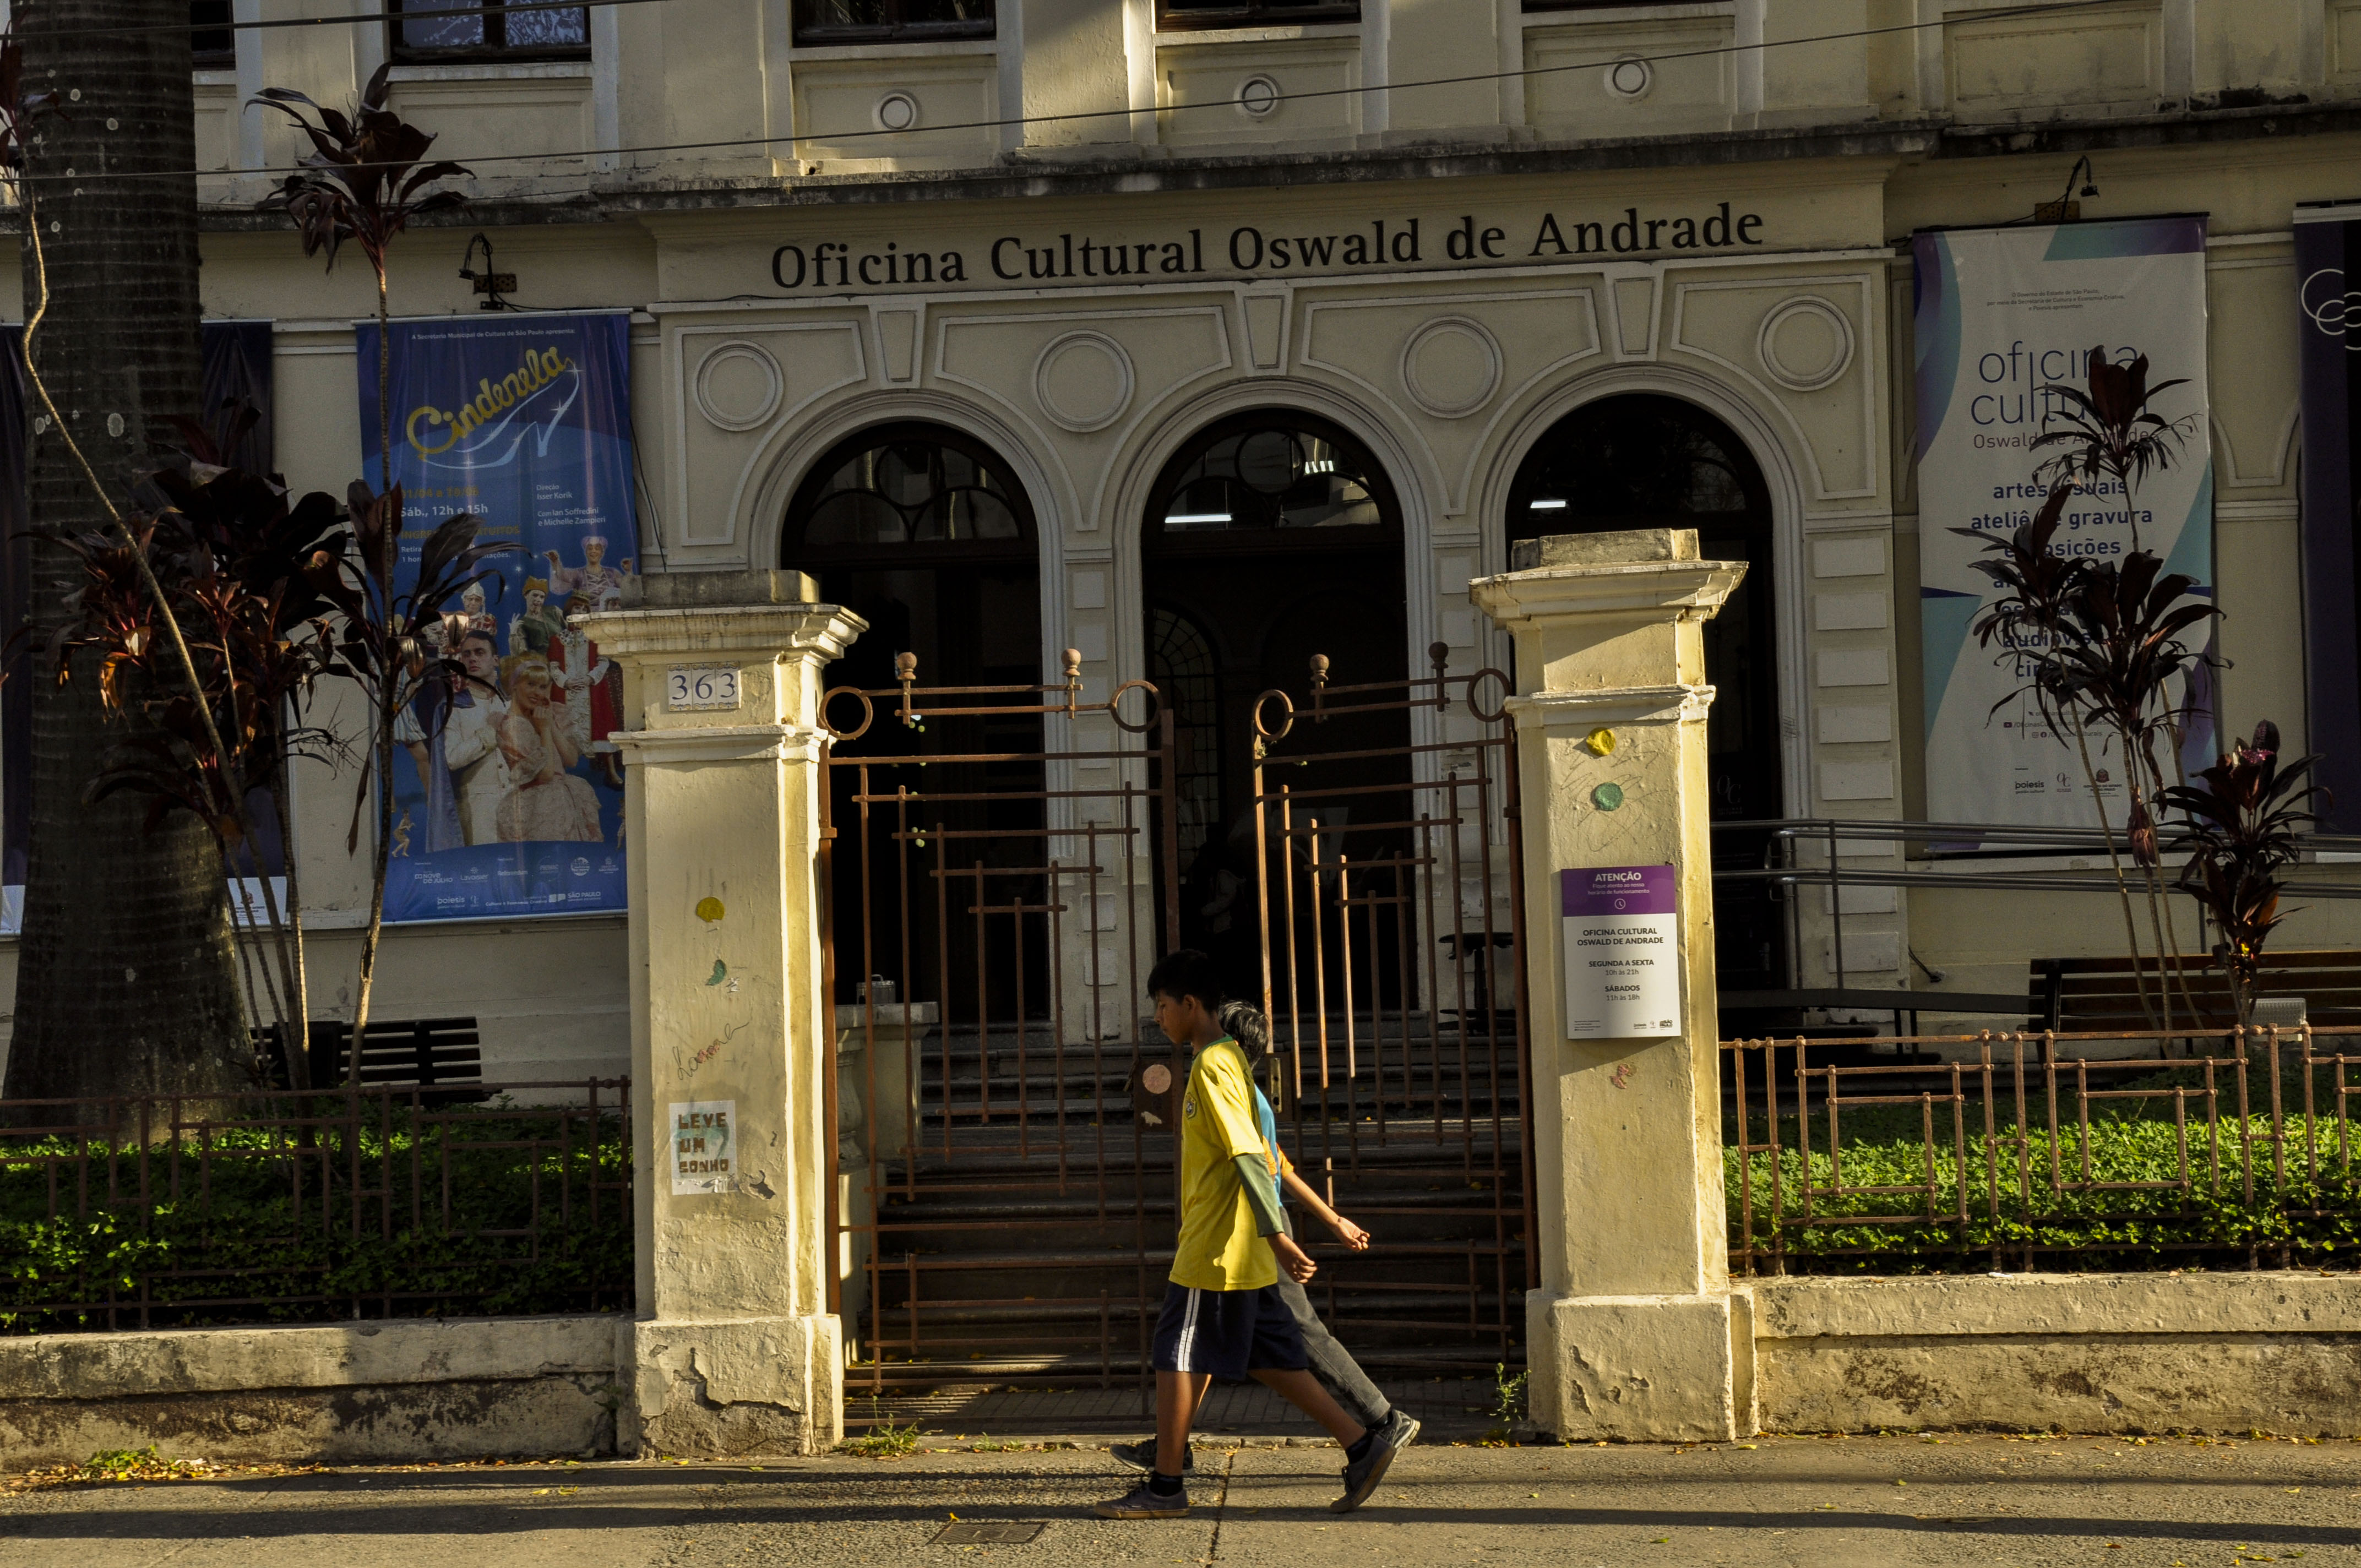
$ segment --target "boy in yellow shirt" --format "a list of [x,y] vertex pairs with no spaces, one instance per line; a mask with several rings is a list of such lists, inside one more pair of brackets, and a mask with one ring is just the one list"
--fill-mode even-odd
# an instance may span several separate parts
[[1159,1400],[1155,1471],[1130,1494],[1093,1510],[1107,1519],[1185,1517],[1189,1508],[1182,1472],[1191,1426],[1210,1376],[1252,1377],[1270,1387],[1323,1427],[1347,1452],[1347,1500],[1356,1505],[1371,1492],[1393,1453],[1342,1410],[1310,1372],[1301,1331],[1277,1287],[1281,1266],[1300,1282],[1316,1268],[1288,1234],[1268,1173],[1264,1138],[1255,1112],[1250,1063],[1217,1020],[1223,996],[1217,969],[1205,954],[1187,949],[1162,959],[1148,977],[1159,1025],[1170,1038],[1196,1053],[1183,1096],[1179,1129],[1182,1143],[1180,1237],[1152,1351]]

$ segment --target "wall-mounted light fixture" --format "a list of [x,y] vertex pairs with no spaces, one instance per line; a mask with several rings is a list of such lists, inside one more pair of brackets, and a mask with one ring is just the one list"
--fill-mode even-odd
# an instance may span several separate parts
[[[2059,198],[2052,202],[2037,203],[2033,220],[2037,223],[2063,223],[2081,221],[2081,203],[2075,197],[2096,197],[2101,193],[2095,184],[2095,175],[2089,158],[2079,157],[2070,172]],[[2082,181],[2078,193],[2076,186],[2078,177]]]
[[[503,296],[516,291],[518,284],[516,273],[495,271],[492,246],[487,236],[479,231],[469,241],[457,275],[472,281],[474,292],[487,297],[479,306],[480,310],[496,311],[511,308],[510,302]],[[473,262],[479,247],[483,256],[482,270],[474,269]]]

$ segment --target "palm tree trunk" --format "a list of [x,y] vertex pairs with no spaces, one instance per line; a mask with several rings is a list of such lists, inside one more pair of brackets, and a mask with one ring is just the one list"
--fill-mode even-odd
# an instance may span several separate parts
[[[195,190],[190,180],[93,180],[79,187],[55,180],[71,167],[133,176],[192,168],[193,126],[188,34],[186,8],[159,0],[63,0],[26,12],[20,25],[29,81],[76,84],[72,118],[48,122],[27,148],[28,174],[51,180],[39,213],[51,291],[45,330],[30,353],[69,425],[39,419],[29,445],[29,513],[36,527],[77,532],[104,530],[112,520],[62,438],[69,429],[106,479],[145,466],[152,440],[170,440],[166,417],[197,411],[201,389]],[[160,1092],[206,1095],[237,1089],[251,1054],[240,1005],[234,937],[217,848],[204,825],[181,812],[143,831],[146,805],[130,795],[84,807],[81,794],[111,747],[136,733],[130,722],[104,717],[92,668],[60,688],[46,658],[34,687],[32,840],[6,1094],[9,1098]],[[42,647],[81,572],[71,553],[34,541],[31,549],[33,642]],[[37,297],[36,261],[26,247],[27,298]]]

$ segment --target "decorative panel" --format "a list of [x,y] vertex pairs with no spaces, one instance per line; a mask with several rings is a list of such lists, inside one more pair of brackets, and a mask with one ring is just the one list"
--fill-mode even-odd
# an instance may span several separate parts
[[[1347,91],[1360,84],[1359,39],[1348,37],[1180,44],[1159,48],[1155,57],[1159,141],[1170,146],[1272,143],[1355,137],[1361,126],[1360,97]],[[1304,98],[1288,96],[1315,93],[1335,95]]]
[[1234,367],[1226,312],[1213,305],[1159,310],[954,314],[939,303],[928,323],[933,335],[930,378],[970,389],[1002,405],[1038,432],[1064,463],[1084,510],[1073,525],[1084,532],[1099,526],[1108,459],[1167,394],[1212,372]]
[[871,59],[795,62],[791,75],[798,152],[803,158],[832,160],[947,159],[989,161],[999,148],[999,131],[979,126],[998,117],[998,65],[994,53],[923,57],[884,52]]
[[[438,131],[434,156],[465,163],[472,157],[501,156],[509,161],[486,164],[479,176],[494,187],[505,180],[524,181],[524,174],[581,173],[587,166],[580,150],[595,144],[591,82],[586,73],[511,79],[400,82],[392,88],[391,107],[405,118]],[[511,154],[575,154],[518,162]]]
[[1301,307],[1305,320],[1302,366],[1335,374],[1366,389],[1384,406],[1397,407],[1440,473],[1446,515],[1465,513],[1476,462],[1499,422],[1531,387],[1543,379],[1563,380],[1566,367],[1600,354],[1595,295],[1587,289],[1476,295],[1433,295],[1316,301]]
[[1951,110],[1960,121],[2009,120],[2038,116],[2055,110],[2152,112],[2162,91],[2163,21],[2158,0],[2127,0],[2114,6],[2079,8],[2050,16],[2003,13],[1981,20],[1973,10],[1947,12],[1947,81]]
[[1874,384],[1884,369],[1871,344],[1873,280],[1857,276],[1831,278],[1769,278],[1757,282],[1675,283],[1669,334],[1671,348],[1702,357],[1752,384],[1769,403],[1784,410],[1804,438],[1811,500],[1867,498],[1878,493],[1878,430]]
[[1726,16],[1650,22],[1611,21],[1525,28],[1524,57],[1526,69],[1545,73],[1526,77],[1525,96],[1529,121],[1549,134],[1604,137],[1727,129],[1730,126],[1734,94],[1733,20]]
[[676,478],[675,513],[681,543],[695,545],[734,543],[750,467],[782,427],[796,420],[827,394],[868,378],[861,323],[841,320],[809,323],[747,322],[682,327],[668,341],[668,381],[681,392],[671,411]]

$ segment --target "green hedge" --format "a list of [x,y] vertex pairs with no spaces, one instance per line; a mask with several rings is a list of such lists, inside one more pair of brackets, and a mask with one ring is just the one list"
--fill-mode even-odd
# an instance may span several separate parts
[[[2352,1265],[2361,1258],[2361,1125],[2345,1129],[2356,1160],[2345,1168],[2334,1116],[2283,1118],[2283,1171],[2274,1161],[2269,1117],[2221,1117],[2212,1131],[2193,1113],[2187,1131],[2187,1188],[2169,1102],[2095,1102],[2087,1134],[2071,1120],[2071,1100],[2061,1093],[2058,1130],[2037,1119],[2027,1127],[2022,1183],[2015,1120],[2001,1121],[1988,1144],[1980,1103],[1968,1106],[1966,1223],[1957,1220],[1962,1168],[1949,1106],[1936,1106],[1933,1148],[1935,1221],[1927,1221],[1923,1191],[1813,1197],[1811,1224],[1802,1223],[1806,1142],[1811,1186],[1824,1190],[1833,1181],[1826,1117],[1782,1118],[1777,1165],[1786,1266],[1794,1271],[1900,1274],[1979,1270],[1998,1266],[2126,1270],[2191,1266]],[[1915,1107],[1844,1108],[1839,1146],[1844,1187],[1927,1186],[1928,1165],[1921,1114]],[[1771,1245],[1772,1155],[1750,1155],[1753,1245]],[[1741,1245],[1741,1158],[1734,1145],[1722,1150],[1731,1244]],[[2170,1182],[2159,1190],[2074,1190],[2083,1182]],[[1987,1149],[1998,1162],[1998,1213],[1994,1212]],[[1748,1141],[1767,1142],[1767,1126],[1757,1112]],[[1860,1216],[1892,1216],[1905,1223],[1842,1223]],[[2053,1147],[2065,1191],[2049,1185]],[[2307,1162],[2307,1136],[2316,1138],[2317,1173]],[[2252,1159],[2252,1198],[2245,1179]]]
[[[184,1135],[179,1197],[172,1197],[170,1151],[159,1146],[148,1155],[148,1202],[141,1204],[137,1144],[115,1149],[116,1198],[109,1201],[106,1141],[92,1139],[85,1159],[71,1138],[0,1141],[0,1333],[140,1327],[143,1299],[149,1326],[347,1321],[357,1316],[476,1316],[628,1308],[632,1277],[632,1214],[627,1179],[628,1130],[620,1118],[572,1118],[570,1155],[558,1150],[558,1118],[500,1105],[437,1111],[412,1122],[405,1109],[352,1140],[346,1127],[313,1128],[308,1147],[291,1146],[286,1132],[233,1128],[212,1134],[213,1158],[203,1169]],[[590,1185],[594,1171],[601,1190],[593,1223]],[[570,1176],[572,1214],[561,1201]],[[356,1222],[354,1157],[361,1197]]]

